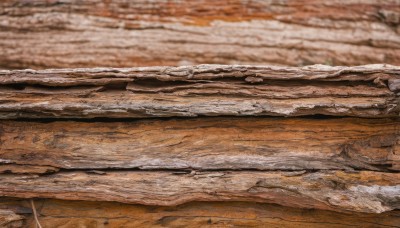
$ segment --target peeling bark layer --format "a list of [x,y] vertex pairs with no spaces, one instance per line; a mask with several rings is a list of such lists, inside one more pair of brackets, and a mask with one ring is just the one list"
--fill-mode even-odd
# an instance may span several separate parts
[[273,1],[256,0],[248,1],[236,0],[164,1],[136,0],[132,1],[118,0],[92,0],[88,1],[70,0],[65,1],[17,0],[2,0],[0,6],[0,68],[94,67],[99,66],[121,67],[159,65],[182,65],[208,63],[231,64],[276,64],[296,66],[314,64],[354,65],[380,63],[400,64],[400,0],[368,0],[364,1],[322,0],[296,0]]
[[[43,227],[108,227],[112,228],[121,227],[205,227],[209,226],[226,227],[285,227],[289,228],[298,227],[323,228],[361,227],[368,228],[399,227],[400,221],[399,211],[395,211],[378,214],[371,214],[357,213],[347,214],[328,211],[291,208],[268,204],[237,202],[196,202],[173,207],[165,207],[121,204],[121,203],[102,202],[47,200],[35,200],[40,222]],[[29,227],[35,227],[32,215],[27,213],[31,208],[26,200],[2,199],[0,201],[0,207],[19,208],[17,212],[22,213],[26,220],[25,224]]]
[[61,172],[44,176],[0,174],[0,196],[27,198],[39,197],[72,200],[109,201],[150,205],[172,206],[193,201],[243,201],[273,203],[291,207],[310,208],[329,210],[379,213],[396,209],[400,209],[400,173],[387,173],[364,171],[356,173],[348,173],[341,171],[326,171],[306,173],[286,172],[253,172],[249,171],[233,172],[201,172],[186,174],[159,171],[155,172],[143,171],[112,171],[91,173],[76,171],[72,172]]
[[161,120],[147,120],[124,122],[89,122],[60,121],[44,123],[20,121],[0,121],[0,173],[51,173],[63,169],[134,169],[155,169],[238,170],[242,169],[265,170],[291,170],[295,171],[308,170],[367,170],[387,172],[400,171],[400,121],[391,119],[355,119],[351,118],[325,119],[300,118],[294,119],[271,118],[201,118],[195,119]]
[[144,117],[164,117],[179,116],[183,117],[231,115],[238,116],[256,116],[260,115],[281,116],[296,116],[321,114],[339,116],[378,117],[391,117],[399,115],[399,99],[397,95],[400,90],[400,68],[388,65],[370,65],[355,67],[331,67],[319,65],[300,68],[290,67],[201,65],[200,66],[184,67],[114,68],[44,70],[0,71],[1,96],[0,101],[0,118],[82,118],[105,117],[109,118]]
[[[354,67],[331,67],[319,65],[298,68],[294,67],[202,65],[183,67],[99,68],[0,71],[0,119],[33,118],[29,120],[1,120],[0,125],[0,196],[26,198],[50,198],[67,200],[106,201],[161,206],[172,206],[195,201],[234,201],[272,203],[293,207],[339,211],[378,213],[400,209],[399,114],[400,68],[389,65],[370,65]],[[297,116],[318,114],[337,116],[371,117],[373,118],[296,118],[284,119],[280,117],[263,118],[254,116]],[[167,120],[161,119],[135,120],[130,118],[161,117],[228,116],[252,116],[247,118],[217,117]],[[64,118],[76,118],[75,120],[59,121]],[[105,117],[102,122],[93,117]],[[53,121],[38,122],[46,118]]]

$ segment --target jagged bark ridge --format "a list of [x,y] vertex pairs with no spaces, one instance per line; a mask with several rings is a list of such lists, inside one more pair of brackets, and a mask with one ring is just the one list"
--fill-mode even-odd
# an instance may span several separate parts
[[111,118],[142,117],[165,117],[178,116],[182,117],[231,115],[236,116],[256,116],[260,115],[279,116],[296,116],[321,114],[339,116],[375,117],[395,117],[399,115],[399,99],[397,95],[400,89],[400,68],[388,65],[370,65],[355,67],[333,67],[318,65],[299,68],[289,67],[205,65],[198,66],[174,67],[126,68],[67,69],[35,71],[31,70],[13,71],[0,71],[0,84],[3,86],[0,91],[3,95],[0,99],[0,118],[44,118],[48,117],[59,118],[82,118],[105,117]]

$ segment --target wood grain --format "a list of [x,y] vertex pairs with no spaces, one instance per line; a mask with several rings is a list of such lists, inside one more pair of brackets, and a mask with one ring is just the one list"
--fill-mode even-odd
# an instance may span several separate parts
[[400,171],[400,121],[391,119],[361,119],[349,118],[327,119],[298,118],[294,119],[278,118],[197,118],[193,119],[161,120],[141,120],[121,122],[92,122],[58,121],[52,122],[0,121],[0,172],[23,173],[51,173],[63,169],[140,169],[237,170],[322,170],[369,170],[387,172]]
[[[399,211],[386,212],[381,214],[351,213],[352,214],[320,210],[299,209],[268,204],[245,202],[194,202],[172,207],[149,206],[108,202],[69,201],[41,199],[35,200],[40,222],[43,227],[86,227],[90,228],[103,227],[117,228],[124,227],[263,227],[267,226],[276,228],[280,227],[291,228],[297,227],[326,228],[360,227],[367,228],[376,228],[399,227],[400,222]],[[35,227],[27,200],[0,198],[0,205],[15,211],[25,218],[24,226],[15,227]]]
[[286,206],[304,208],[312,208],[328,210],[379,213],[400,208],[400,173],[388,173],[364,171],[355,173],[348,173],[341,171],[297,172],[259,172],[251,171],[229,172],[199,172],[187,174],[176,173],[168,171],[110,171],[98,173],[92,173],[77,171],[69,171],[41,176],[35,175],[0,174],[0,196],[27,198],[52,198],[70,200],[111,201],[149,205],[172,206],[193,201],[242,201],[274,203]]
[[176,116],[183,117],[208,116],[296,116],[320,114],[338,116],[374,117],[372,118],[399,116],[399,99],[397,95],[400,90],[400,67],[386,65],[370,65],[354,67],[333,67],[318,65],[298,68],[294,67],[206,65],[175,67],[111,68],[42,70],[0,71],[1,96],[0,101],[0,118],[91,118],[98,117],[117,118],[168,117]]
[[24,219],[26,219],[22,216],[17,214],[13,211],[8,209],[4,209],[0,208],[0,226],[3,227],[7,228],[22,227]]
[[[306,227],[399,227],[400,191],[399,121],[400,67],[385,64],[365,65],[372,63],[400,64],[400,0],[305,1],[223,0],[219,1],[145,0],[49,0],[3,0],[0,4],[0,69],[16,69],[31,68],[36,70],[0,70],[0,227],[34,227],[30,209],[25,204],[30,198],[50,198],[36,199],[41,222],[46,227],[119,227],[124,226],[157,227],[239,226]],[[333,67],[325,65],[363,65],[355,67]],[[231,64],[227,65],[196,65],[201,63]],[[288,67],[315,64],[326,64],[303,67]],[[202,117],[170,119],[164,117]]]
[[0,6],[0,68],[28,68],[93,67],[101,66],[116,67],[167,65],[187,65],[207,63],[230,64],[275,64],[295,66],[314,64],[355,65],[378,63],[400,64],[400,0],[353,0],[349,1],[337,0],[286,0],[282,1],[246,0],[201,0],[197,1],[135,0],[131,1],[119,0],[54,0],[50,1],[34,0],[2,0]]

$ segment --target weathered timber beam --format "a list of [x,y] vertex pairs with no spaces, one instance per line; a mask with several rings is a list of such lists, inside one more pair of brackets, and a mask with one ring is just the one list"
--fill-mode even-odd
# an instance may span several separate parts
[[60,172],[43,176],[4,174],[0,174],[0,196],[27,198],[39,197],[72,200],[111,201],[149,205],[171,206],[193,201],[244,201],[274,203],[290,207],[311,208],[331,210],[379,213],[400,208],[400,173],[388,173],[364,171],[356,173],[348,173],[341,171],[324,171],[307,173],[285,172],[253,172],[249,171],[233,172],[201,172],[186,174],[159,171],[155,172],[145,171],[114,171],[91,173],[74,171],[72,172]]
[[59,169],[130,169],[134,168],[145,169],[181,169],[214,170],[222,169],[237,170],[243,169],[266,170],[350,170],[400,171],[400,121],[395,119],[367,119],[345,118],[323,119],[301,118],[292,119],[280,118],[231,118],[216,117],[212,118],[177,119],[173,120],[140,120],[121,122],[92,122],[58,121],[54,122],[0,121],[0,172],[23,173],[40,173],[55,172]]
[[[39,220],[43,227],[99,227],[106,226],[111,228],[128,227],[202,227],[206,226],[229,227],[283,227],[288,228],[299,227],[318,228],[371,227],[378,228],[399,227],[400,221],[400,211],[394,211],[377,214],[355,213],[342,213],[320,210],[312,210],[284,207],[276,205],[247,202],[194,202],[173,207],[149,206],[108,202],[70,201],[44,199],[35,199]],[[28,200],[20,200],[0,198],[0,207],[19,208],[18,212],[31,210]],[[24,216],[26,221],[24,227],[35,227],[35,222],[32,215],[25,212]]]
[[0,118],[84,118],[103,117],[112,118],[165,117],[178,116],[182,117],[231,115],[236,116],[256,116],[260,115],[279,116],[295,116],[320,114],[338,116],[377,117],[390,117],[399,116],[400,67],[385,65],[370,65],[354,67],[333,67],[318,65],[300,68],[292,67],[207,65],[174,67],[110,68],[46,70],[36,71],[32,70],[10,71],[6,70],[0,71]]
[[349,1],[339,0],[294,0],[276,1],[254,0],[250,1],[236,0],[161,1],[147,0],[92,0],[88,2],[77,0],[53,1],[31,0],[1,0],[0,5],[0,68],[11,68],[91,67],[102,66],[123,67],[152,65],[171,65],[212,63],[235,64],[276,64],[297,66],[313,64],[356,65],[374,63],[400,64],[400,0],[353,0]]

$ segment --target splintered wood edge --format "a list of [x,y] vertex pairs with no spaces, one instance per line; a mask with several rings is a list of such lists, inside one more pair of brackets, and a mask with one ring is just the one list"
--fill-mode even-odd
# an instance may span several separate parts
[[[25,83],[42,83],[45,85],[68,85],[64,80],[68,79],[73,80],[87,80],[91,79],[95,82],[101,82],[102,79],[116,80],[120,78],[128,79],[143,78],[154,78],[167,81],[179,80],[180,79],[184,80],[213,79],[227,77],[257,77],[261,79],[292,80],[296,80],[301,79],[308,80],[357,81],[372,81],[378,78],[382,80],[386,80],[390,78],[399,79],[400,67],[387,64],[375,64],[356,66],[332,66],[319,64],[301,67],[293,67],[254,65],[228,65],[206,64],[191,66],[181,66],[177,67],[165,66],[136,67],[130,68],[108,68],[104,67],[92,68],[70,68],[56,69],[34,70],[30,69],[22,70],[0,70],[1,77],[0,84]],[[87,83],[86,81],[76,81],[76,85]],[[387,75],[376,75],[376,73],[389,74]],[[364,75],[369,73],[371,77]]]

